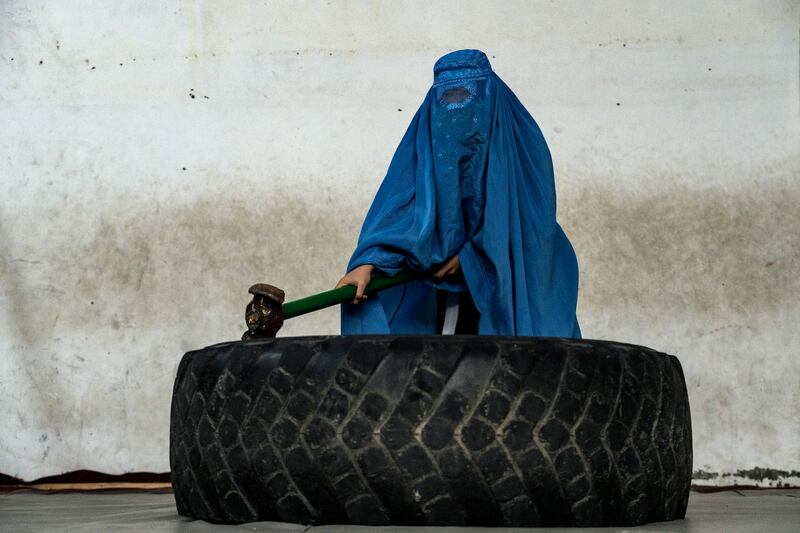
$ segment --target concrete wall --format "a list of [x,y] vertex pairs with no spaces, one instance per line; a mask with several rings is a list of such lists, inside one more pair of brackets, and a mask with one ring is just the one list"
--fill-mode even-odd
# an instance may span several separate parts
[[[247,288],[255,280],[276,283],[292,298],[329,288],[340,276],[363,217],[401,135],[428,88],[434,59],[454,48],[479,47],[536,118],[549,141],[556,166],[560,220],[576,248],[581,270],[579,315],[585,336],[644,344],[680,356],[687,377],[693,414],[697,482],[800,483],[800,223],[800,123],[798,39],[800,3],[790,1],[458,2],[41,2],[8,0],[0,4],[0,472],[27,479],[85,468],[112,473],[167,470],[169,400],[176,366],[183,351],[240,336]],[[338,333],[338,312],[332,310],[288,322],[283,335]]]

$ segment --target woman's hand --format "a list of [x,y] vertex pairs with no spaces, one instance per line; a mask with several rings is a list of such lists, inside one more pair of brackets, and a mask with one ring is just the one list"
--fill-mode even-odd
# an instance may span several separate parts
[[352,303],[357,304],[363,299],[367,299],[368,297],[364,292],[371,279],[371,275],[375,266],[367,264],[356,267],[339,280],[335,288],[339,288],[348,285],[352,285],[356,287],[356,294]]
[[439,280],[445,276],[453,275],[460,271],[460,263],[458,255],[456,255],[451,258],[435,273],[432,275]]

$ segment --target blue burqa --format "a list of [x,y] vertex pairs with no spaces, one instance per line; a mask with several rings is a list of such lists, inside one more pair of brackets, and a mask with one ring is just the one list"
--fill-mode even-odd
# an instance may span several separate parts
[[578,267],[574,250],[556,219],[556,199],[552,161],[545,139],[531,115],[492,69],[485,54],[477,50],[460,50],[441,57],[434,66],[434,81],[398,147],[365,220],[347,271],[364,264],[374,264],[377,275],[394,275],[403,269],[432,272],[457,253],[462,272],[441,281],[431,279],[417,280],[376,294],[359,304],[342,304],[342,334],[379,334],[436,333],[436,289],[469,293],[480,315],[478,334],[569,337],[581,338],[576,315]]

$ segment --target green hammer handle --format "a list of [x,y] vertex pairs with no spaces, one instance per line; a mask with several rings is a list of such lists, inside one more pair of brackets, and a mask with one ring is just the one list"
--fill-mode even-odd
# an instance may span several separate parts
[[[289,302],[283,303],[282,307],[284,318],[287,319],[326,308],[338,304],[350,302],[354,299],[356,292],[356,286],[348,285]],[[365,294],[370,294],[420,278],[423,274],[409,270],[405,270],[392,277],[374,277],[365,290]]]

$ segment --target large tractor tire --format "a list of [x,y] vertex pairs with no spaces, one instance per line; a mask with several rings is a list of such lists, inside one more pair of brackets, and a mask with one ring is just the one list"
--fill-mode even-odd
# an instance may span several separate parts
[[171,418],[170,461],[178,513],[225,524],[262,520],[315,524],[518,526],[625,526],[684,518],[689,495],[692,461],[690,414],[684,377],[677,358],[639,346],[603,341],[523,337],[451,336],[291,337],[226,343],[187,353],[179,366],[174,389]]

